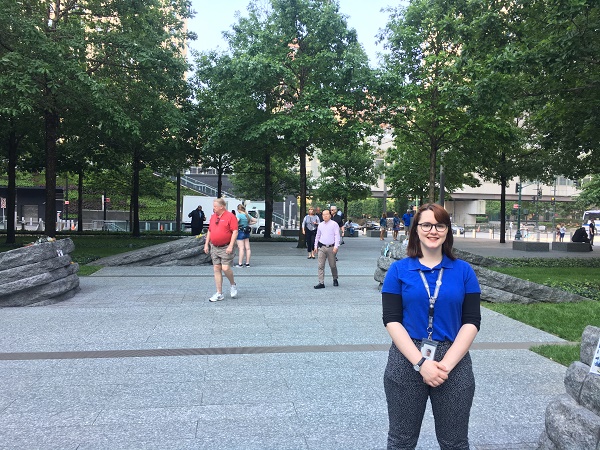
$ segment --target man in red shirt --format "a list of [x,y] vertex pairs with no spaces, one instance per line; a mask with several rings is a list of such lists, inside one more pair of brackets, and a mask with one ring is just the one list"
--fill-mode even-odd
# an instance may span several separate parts
[[209,298],[210,303],[225,299],[222,292],[223,274],[227,277],[231,285],[230,290],[230,294],[231,298],[236,298],[238,294],[231,265],[235,256],[234,245],[236,241],[238,233],[238,221],[235,215],[228,211],[225,200],[221,198],[217,198],[213,203],[213,209],[214,213],[210,219],[208,231],[205,240],[204,252],[211,255],[217,292]]

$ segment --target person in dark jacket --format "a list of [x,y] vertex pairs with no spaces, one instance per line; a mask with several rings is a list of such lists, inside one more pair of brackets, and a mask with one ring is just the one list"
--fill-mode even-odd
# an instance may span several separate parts
[[591,244],[590,243],[590,240],[584,227],[581,227],[576,230],[571,238],[572,242],[578,242],[585,243],[590,244],[590,249],[591,252],[593,249]]
[[193,236],[197,236],[202,232],[203,228],[204,222],[206,218],[201,206],[200,204],[197,208],[188,214],[188,217],[191,218],[191,232]]

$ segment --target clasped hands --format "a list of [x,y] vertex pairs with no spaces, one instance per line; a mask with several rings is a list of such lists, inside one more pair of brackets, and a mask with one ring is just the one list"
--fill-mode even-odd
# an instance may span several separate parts
[[423,362],[420,372],[423,378],[423,381],[428,385],[432,387],[438,387],[448,379],[449,370],[443,363],[432,360],[427,360]]

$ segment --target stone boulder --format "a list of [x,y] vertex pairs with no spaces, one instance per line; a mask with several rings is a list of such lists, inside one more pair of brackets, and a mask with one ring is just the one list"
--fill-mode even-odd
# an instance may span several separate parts
[[[524,304],[542,302],[549,302],[553,303],[582,301],[587,299],[581,296],[496,272],[485,268],[492,266],[510,266],[510,264],[481,256],[454,248],[453,252],[457,258],[464,260],[470,264],[476,273],[482,290],[481,299],[485,301],[496,303],[519,303]],[[377,266],[374,276],[375,281],[379,282],[381,287],[388,269],[393,262],[406,257],[406,247],[402,240],[388,243],[382,248],[380,256],[377,261]]]
[[92,262],[91,265],[108,266],[185,266],[208,265],[212,264],[210,256],[204,253],[205,236],[198,237],[186,237],[178,239],[166,243],[151,246],[129,252],[102,258]]
[[0,307],[12,306],[47,305],[72,297],[79,289],[78,264],[73,263],[69,254],[75,249],[72,239],[60,239],[62,240],[45,242],[5,252],[0,254]]
[[595,354],[600,337],[600,327],[588,326],[584,331],[581,345],[580,360],[573,363],[567,370],[564,381],[565,383],[566,393],[556,398],[547,406],[545,416],[545,429],[541,435],[538,444],[538,450],[557,450],[562,449],[595,450],[600,449],[600,374],[590,373],[590,368],[594,361]]
[[576,302],[583,301],[588,299],[579,295],[542,285],[526,280],[507,275],[478,266],[472,265],[473,268],[478,278],[482,292],[481,299],[493,303],[519,303],[524,304],[544,302],[552,303],[569,302]]

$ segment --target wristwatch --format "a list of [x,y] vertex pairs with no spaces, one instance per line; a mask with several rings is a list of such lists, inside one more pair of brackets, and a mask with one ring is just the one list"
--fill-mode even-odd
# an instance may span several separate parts
[[422,357],[419,362],[414,365],[413,366],[414,370],[418,372],[420,372],[422,364],[423,364],[426,359],[425,357]]

